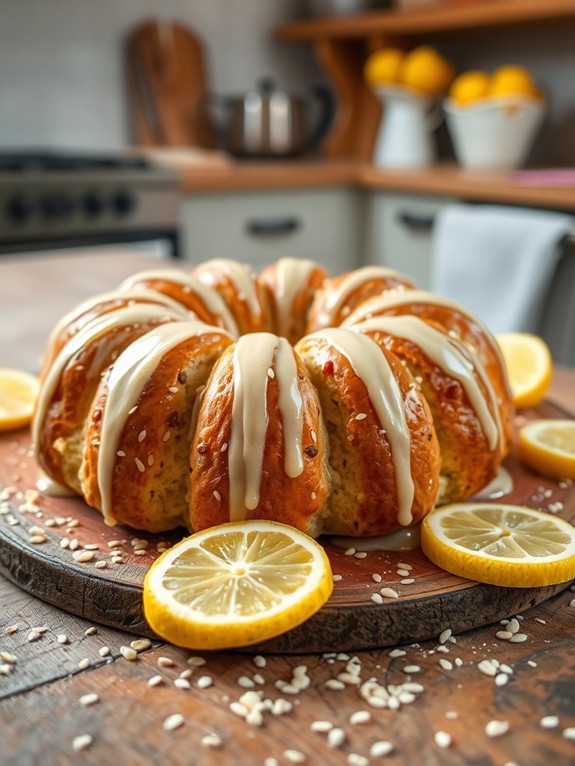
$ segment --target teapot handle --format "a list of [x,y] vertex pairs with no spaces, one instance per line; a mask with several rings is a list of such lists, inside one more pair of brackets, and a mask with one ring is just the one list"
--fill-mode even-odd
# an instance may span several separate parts
[[313,96],[320,104],[320,113],[316,126],[313,128],[309,137],[309,145],[310,149],[316,149],[327,132],[331,124],[335,114],[335,99],[329,87],[323,84],[319,83],[311,86],[310,91]]

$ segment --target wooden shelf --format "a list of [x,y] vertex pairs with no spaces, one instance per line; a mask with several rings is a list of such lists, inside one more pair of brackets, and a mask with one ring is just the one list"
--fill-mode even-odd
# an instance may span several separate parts
[[182,174],[182,189],[184,193],[224,193],[303,188],[324,188],[348,186],[363,189],[452,197],[462,200],[511,204],[570,211],[575,211],[575,186],[534,186],[522,184],[513,173],[489,171],[465,171],[451,162],[420,170],[384,170],[365,163],[354,162],[301,161],[297,162],[250,163],[232,162],[226,168],[189,170]]
[[306,19],[281,26],[275,30],[275,38],[286,41],[306,41],[312,44],[317,58],[330,80],[337,98],[338,107],[332,128],[323,145],[324,156],[331,159],[353,159],[366,162],[371,158],[381,115],[381,105],[367,85],[363,75],[363,66],[370,52],[386,45],[413,46],[419,39],[443,34],[468,32],[550,22],[575,21],[575,0],[480,0],[464,3],[444,1],[430,8],[410,10],[385,10],[335,17]]
[[575,2],[571,0],[479,0],[475,3],[462,5],[446,4],[424,9],[405,11],[399,10],[377,11],[351,16],[307,19],[283,25],[276,30],[276,38],[283,40],[351,39],[366,38],[381,36],[425,35],[483,28],[490,28],[532,23],[548,20],[575,18]]

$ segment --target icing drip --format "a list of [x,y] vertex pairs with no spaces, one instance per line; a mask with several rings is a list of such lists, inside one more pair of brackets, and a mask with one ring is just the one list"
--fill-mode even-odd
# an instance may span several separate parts
[[388,268],[377,266],[369,266],[351,272],[336,286],[332,287],[326,301],[325,306],[320,315],[320,321],[323,326],[328,326],[333,323],[335,316],[339,312],[350,295],[357,289],[370,280],[394,278],[401,279],[402,277],[395,271]]
[[292,258],[283,258],[277,262],[277,284],[275,295],[278,318],[278,335],[287,336],[294,320],[292,314],[294,301],[299,292],[307,286],[311,275],[317,264],[310,260]]
[[106,523],[113,526],[116,522],[111,511],[111,494],[113,473],[120,436],[127,422],[130,412],[137,403],[148,380],[166,353],[191,337],[217,332],[214,327],[196,321],[189,321],[162,325],[139,337],[119,356],[110,370],[106,383],[108,393],[102,419],[100,442],[105,448],[101,447],[98,454],[97,478],[101,499],[102,512]]
[[230,510],[230,521],[245,520],[248,511],[254,510],[259,503],[266,435],[269,421],[267,409],[267,386],[270,379],[270,369],[277,382],[279,389],[279,408],[282,421],[284,438],[284,465],[286,474],[291,478],[299,476],[303,470],[302,442],[303,422],[303,404],[298,385],[297,371],[293,350],[287,340],[268,333],[253,333],[240,338],[236,344],[233,356],[234,395],[232,409],[231,436],[228,453]]
[[[473,409],[479,420],[490,449],[493,450],[502,439],[502,432],[494,390],[482,365],[477,356],[473,362],[466,357],[449,336],[416,317],[404,316],[400,317],[375,317],[357,325],[352,325],[349,329],[360,332],[377,331],[404,339],[417,345],[432,362],[461,384]],[[484,394],[475,377],[474,370],[485,385],[486,394]],[[490,408],[485,396],[489,399]]]
[[214,289],[203,283],[197,278],[179,271],[170,269],[157,269],[141,272],[133,275],[120,284],[119,290],[126,290],[143,282],[157,280],[180,285],[185,291],[195,294],[202,302],[210,313],[217,317],[221,317],[221,326],[236,336],[240,335],[237,325],[227,306],[219,294]]
[[412,507],[414,496],[414,486],[411,473],[410,436],[401,392],[386,358],[379,347],[372,339],[346,329],[331,328],[315,333],[312,337],[323,337],[340,353],[347,358],[354,371],[367,388],[369,397],[390,445],[395,474],[398,502],[398,521],[404,527],[412,522]]
[[238,296],[247,302],[252,312],[255,316],[261,316],[262,310],[258,297],[256,288],[256,284],[249,267],[243,264],[227,259],[214,259],[203,264],[196,273],[198,274],[199,278],[211,287],[213,287],[216,281],[214,276],[211,272],[220,271],[228,279],[233,283]]
[[[475,316],[470,316],[463,306],[452,299],[426,291],[420,290],[404,289],[406,290],[389,291],[384,294],[366,300],[359,308],[355,310],[342,322],[342,326],[347,326],[359,323],[382,313],[391,308],[402,306],[417,304],[443,306],[454,309],[480,328],[488,340],[493,352],[497,358],[502,372],[506,369],[502,353],[494,336],[484,323]],[[507,376],[503,374],[503,380],[506,387],[508,398],[512,397]]]
[[189,312],[180,304],[176,301],[155,291],[140,289],[141,290],[112,291],[100,294],[88,299],[63,316],[53,329],[48,338],[44,359],[49,358],[51,349],[53,348],[58,337],[63,330],[69,326],[73,326],[76,321],[83,315],[100,304],[116,301],[127,303],[134,302],[161,305],[180,315],[181,320],[189,318]]
[[[78,352],[115,328],[124,327],[130,327],[136,324],[154,320],[165,322],[175,320],[181,320],[181,313],[172,311],[161,305],[147,304],[142,303],[123,307],[115,311],[106,313],[90,321],[74,335],[70,339],[63,347],[47,372],[41,388],[37,403],[33,426],[33,438],[37,460],[40,440],[40,432],[46,417],[47,411],[59,381],[66,367]],[[95,356],[99,358],[107,352],[105,343]]]

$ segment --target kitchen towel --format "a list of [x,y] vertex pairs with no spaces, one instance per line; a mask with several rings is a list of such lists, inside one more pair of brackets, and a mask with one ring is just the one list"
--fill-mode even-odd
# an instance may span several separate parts
[[548,211],[486,205],[451,204],[445,207],[438,215],[434,224],[432,243],[431,288],[434,292],[456,300],[483,321],[493,333],[535,330],[540,313],[561,253],[560,242],[565,235],[575,232],[575,217]]

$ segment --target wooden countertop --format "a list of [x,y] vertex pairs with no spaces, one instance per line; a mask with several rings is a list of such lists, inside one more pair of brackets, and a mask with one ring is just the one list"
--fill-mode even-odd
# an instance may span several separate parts
[[226,165],[201,167],[182,171],[182,189],[185,194],[301,188],[352,186],[358,188],[455,197],[463,199],[569,210],[575,210],[575,186],[538,186],[522,184],[513,172],[477,171],[464,170],[451,163],[445,163],[422,170],[383,170],[369,164],[350,162],[289,160],[284,162],[243,162],[230,160]]
[[[248,653],[203,653],[206,665],[189,664],[192,653],[158,642],[129,662],[119,651],[137,637],[90,624],[35,599],[0,577],[0,651],[7,653],[0,664],[0,763],[12,766],[62,766],[117,763],[133,765],[159,764],[221,766],[274,766],[298,762],[336,766],[383,763],[383,759],[368,754],[373,743],[384,740],[394,745],[385,763],[398,766],[460,766],[518,764],[522,766],[567,766],[575,761],[575,735],[575,595],[570,589],[522,615],[521,630],[528,638],[522,644],[502,641],[495,637],[499,624],[458,635],[439,652],[437,640],[403,648],[405,655],[391,656],[389,650],[358,653],[362,679],[373,677],[387,685],[404,683],[406,664],[419,666],[411,677],[424,688],[412,702],[408,696],[398,710],[369,708],[354,686],[332,691],[324,684],[345,668],[346,657],[296,656],[267,656],[264,667]],[[119,250],[101,254],[21,256],[0,259],[0,302],[4,322],[0,343],[2,366],[16,365],[34,371],[51,323],[75,303],[93,293],[112,288],[128,274],[158,262]],[[250,726],[229,708],[245,691],[237,679],[259,674],[254,686],[268,699],[286,698],[292,709],[279,716],[266,711],[262,727]],[[556,370],[550,397],[571,407],[575,371]],[[280,692],[274,682],[291,679],[295,666],[306,665],[311,685],[295,696]],[[479,661],[494,658],[511,669],[507,683],[501,686],[478,670]],[[340,747],[328,747],[326,735],[311,730],[312,721],[325,720],[346,732]],[[510,731],[495,738],[484,731],[489,721],[507,721]],[[183,715],[182,727],[168,732],[162,723],[173,714]],[[89,734],[93,741],[80,753],[74,751],[74,739]],[[349,718],[359,710],[369,710],[371,721],[359,725]],[[190,688],[175,688],[174,680],[191,669]],[[435,738],[437,731],[451,734],[451,745],[443,749]],[[222,742],[216,749],[202,743],[202,737],[215,733]],[[540,724],[543,717],[557,716],[556,725],[549,729]],[[213,685],[202,689],[197,683],[199,676],[209,676]],[[46,628],[35,641],[28,638],[34,627]],[[161,686],[149,687],[149,679],[160,674]],[[352,759],[352,752],[368,760]]]

